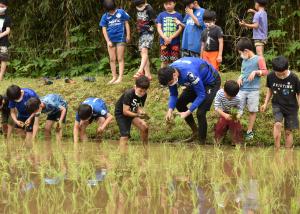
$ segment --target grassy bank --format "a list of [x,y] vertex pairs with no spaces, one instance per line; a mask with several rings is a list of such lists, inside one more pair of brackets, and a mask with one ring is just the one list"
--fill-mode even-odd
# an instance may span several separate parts
[[[9,85],[16,84],[22,87],[28,87],[34,89],[41,96],[51,93],[56,93],[61,95],[69,102],[69,108],[66,127],[64,135],[68,138],[71,138],[76,109],[82,100],[91,96],[103,98],[107,103],[111,112],[114,113],[114,105],[123,92],[134,85],[131,75],[130,76],[126,76],[124,82],[120,85],[106,85],[110,77],[98,76],[96,83],[84,83],[82,78],[75,78],[76,84],[66,84],[63,79],[59,80],[54,80],[54,84],[47,86],[43,85],[43,81],[39,79],[22,78],[6,80],[0,83],[0,91],[4,92]],[[148,97],[146,105],[146,110],[149,114],[151,118],[149,121],[150,127],[150,142],[168,142],[179,141],[189,136],[190,134],[190,130],[180,118],[175,118],[175,126],[167,126],[164,120],[164,116],[167,109],[167,102],[169,93],[167,89],[162,89],[156,80],[154,80],[149,91]],[[273,145],[272,129],[273,125],[273,118],[271,108],[269,105],[269,110],[263,114],[259,113],[255,128],[256,135],[254,141],[250,144],[257,145]],[[209,128],[208,133],[209,142],[212,143],[213,132],[213,128],[218,116],[211,110],[208,115]],[[105,134],[105,138],[115,140],[120,136],[116,122],[114,121]],[[222,74],[222,80],[223,84],[227,80],[237,78],[239,74],[238,72],[231,72]],[[300,136],[299,131],[295,131],[295,144],[300,145]],[[139,133],[133,128],[132,135],[133,140],[139,140]],[[246,128],[247,120],[247,111],[242,119],[243,127]],[[94,125],[88,129],[92,137],[95,133]],[[263,101],[266,89],[265,86],[261,93],[261,102]]]

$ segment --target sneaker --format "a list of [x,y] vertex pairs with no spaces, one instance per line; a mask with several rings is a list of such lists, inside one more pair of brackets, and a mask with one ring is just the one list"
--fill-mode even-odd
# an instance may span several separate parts
[[246,141],[253,140],[254,136],[254,135],[253,131],[247,131],[245,138]]
[[43,77],[44,85],[52,85],[53,83],[49,78],[45,77],[44,79]]
[[84,82],[95,82],[96,80],[96,78],[94,77],[84,77],[83,81],[84,79]]

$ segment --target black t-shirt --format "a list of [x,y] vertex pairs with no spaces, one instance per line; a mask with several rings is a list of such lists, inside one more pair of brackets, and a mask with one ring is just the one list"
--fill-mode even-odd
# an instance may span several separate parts
[[202,32],[201,36],[201,40],[204,44],[205,42],[204,49],[206,51],[218,51],[219,49],[219,39],[222,38],[223,38],[223,33],[222,29],[218,26],[215,25],[214,27],[209,29],[207,28]]
[[142,10],[138,10],[137,13],[137,28],[139,33],[142,34],[153,34],[154,32],[155,19],[156,17],[155,13],[153,9],[150,5],[146,5],[146,7]]
[[[7,27],[11,27],[11,20],[9,16],[5,15],[0,15],[0,28],[1,32],[7,31],[6,30]],[[8,47],[9,45],[8,34],[7,36],[0,38],[0,46],[4,46]]]
[[286,114],[289,114],[297,112],[299,108],[296,95],[300,93],[300,83],[299,79],[296,74],[295,74],[291,72],[289,76],[285,79],[281,79],[276,76],[275,72],[271,72],[267,77],[267,87],[271,89],[273,94],[272,103],[272,104],[277,106],[280,107],[281,111]]
[[147,96],[147,94],[142,97],[138,97],[135,93],[135,90],[133,89],[129,89],[124,93],[116,103],[115,112],[116,115],[123,115],[123,105],[127,105],[130,106],[130,111],[136,113],[138,109],[138,107],[143,107],[145,103]]

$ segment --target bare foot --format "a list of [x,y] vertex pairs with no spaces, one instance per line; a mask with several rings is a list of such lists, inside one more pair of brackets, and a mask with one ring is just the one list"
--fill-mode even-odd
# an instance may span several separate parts
[[122,78],[118,78],[115,82],[112,83],[114,84],[118,84],[122,82]]
[[147,74],[145,75],[151,82],[152,78],[151,74]]
[[133,77],[135,78],[133,79],[136,79],[143,75],[144,75],[144,71],[137,71]]
[[118,78],[114,78],[107,83],[108,84],[113,84],[117,79]]

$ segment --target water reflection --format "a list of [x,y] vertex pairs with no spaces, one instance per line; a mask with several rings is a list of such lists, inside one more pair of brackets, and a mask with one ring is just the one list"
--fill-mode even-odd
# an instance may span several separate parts
[[[50,198],[52,206],[67,210],[95,210],[91,213],[97,213],[109,210],[110,213],[130,213],[134,211],[145,213],[228,213],[298,213],[300,206],[299,161],[297,157],[300,151],[296,150],[236,149],[205,147],[194,147],[159,145],[152,145],[145,148],[138,145],[119,145],[115,143],[108,143],[98,144],[90,143],[74,145],[70,143],[54,144],[56,143],[43,142],[26,147],[16,141],[11,144],[0,144],[0,179],[1,183],[0,204],[0,211],[18,213],[27,206],[33,213],[37,211],[37,203],[46,210],[50,208],[41,201]],[[22,201],[18,209],[16,201]]]

